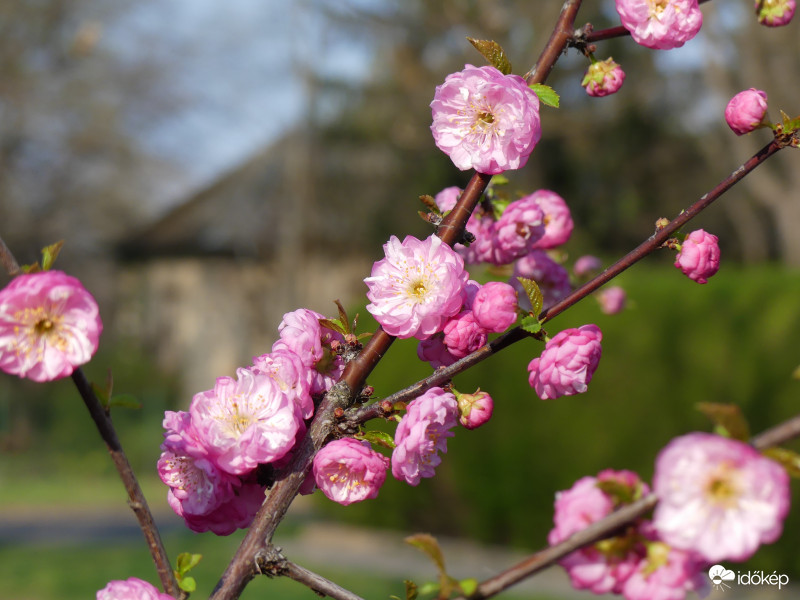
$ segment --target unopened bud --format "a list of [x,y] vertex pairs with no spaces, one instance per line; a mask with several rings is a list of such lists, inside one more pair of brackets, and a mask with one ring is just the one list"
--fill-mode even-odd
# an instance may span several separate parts
[[493,400],[489,394],[478,389],[474,394],[457,394],[459,413],[459,421],[466,429],[474,429],[484,424],[491,418],[493,410]]
[[735,95],[727,105],[724,112],[726,121],[731,130],[738,135],[742,135],[751,132],[765,124],[765,118],[767,110],[767,93],[754,88],[750,88]]
[[595,62],[589,66],[581,83],[589,96],[600,97],[616,93],[620,88],[624,81],[626,75],[618,63],[614,62],[611,57],[603,61],[599,61]]
[[755,0],[755,4],[758,20],[760,24],[770,27],[776,27],[786,25],[792,20],[796,7],[796,0]]

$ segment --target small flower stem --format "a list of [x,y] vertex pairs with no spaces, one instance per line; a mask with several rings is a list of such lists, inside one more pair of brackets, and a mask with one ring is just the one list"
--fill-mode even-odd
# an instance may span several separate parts
[[363,598],[312,572],[299,565],[287,561],[281,574],[303,584],[320,596],[325,596],[339,600],[363,600]]
[[[81,369],[77,367],[71,377],[89,412],[108,450],[114,464],[129,496],[129,505],[136,516],[146,541],[165,592],[175,598],[183,598],[182,593],[179,588],[158,530],[144,495],[120,442],[109,415],[102,406]],[[0,258],[9,275],[13,276],[19,273],[19,266],[14,256],[0,236]]]
[[[650,512],[657,504],[658,498],[652,493],[637,501],[617,510],[558,544],[541,550],[506,570],[480,583],[474,593],[469,596],[469,600],[481,600],[490,598],[520,582],[553,565],[572,552],[602,539],[612,536],[621,528]],[[752,438],[750,442],[758,451],[783,443],[800,436],[800,414]]]

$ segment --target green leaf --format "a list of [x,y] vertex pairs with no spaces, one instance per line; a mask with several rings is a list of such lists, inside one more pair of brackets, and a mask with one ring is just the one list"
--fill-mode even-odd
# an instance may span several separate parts
[[332,319],[322,318],[318,319],[320,326],[337,332],[343,335],[348,333],[345,325],[338,319]]
[[552,88],[544,84],[536,83],[528,85],[537,95],[542,103],[550,107],[558,108],[560,103],[560,97]]
[[94,382],[91,382],[90,384],[93,391],[102,406],[107,410],[109,406],[109,396],[106,388],[100,386]]
[[416,583],[410,580],[404,580],[406,596],[406,600],[415,600],[418,596],[418,587]]
[[533,315],[537,317],[541,311],[543,306],[543,295],[538,285],[534,280],[521,277],[517,277],[518,280],[523,287],[531,304],[532,309],[531,311]]
[[121,394],[111,397],[108,403],[108,407],[116,407],[132,409],[142,409],[142,404],[133,394]]
[[188,593],[193,593],[196,589],[196,582],[194,578],[190,576],[188,576],[179,580],[178,584],[181,590]]
[[438,594],[440,587],[439,583],[432,582],[428,582],[419,587],[418,593],[424,596],[435,594],[439,595]]
[[51,245],[47,246],[42,249],[42,269],[46,271],[51,269],[64,244],[63,240]]
[[496,186],[500,186],[509,184],[510,180],[506,176],[502,175],[494,175],[491,180],[491,185]]
[[710,419],[715,426],[715,433],[741,441],[747,441],[750,437],[749,426],[739,407],[735,405],[716,403],[700,403],[695,407]]
[[800,479],[800,454],[791,450],[779,447],[773,447],[767,449],[762,452],[763,455],[773,460],[783,466],[791,477]]
[[404,539],[405,542],[417,548],[429,556],[436,566],[440,573],[445,573],[445,566],[443,554],[436,538],[429,534],[415,534]]
[[385,447],[390,449],[394,449],[395,445],[393,437],[386,432],[378,431],[368,431],[363,433],[358,437],[367,441],[371,444]]
[[511,65],[502,47],[496,42],[492,40],[478,40],[473,38],[467,37],[467,39],[488,61],[493,66],[505,75],[511,74],[512,70]]
[[26,265],[20,265],[20,272],[27,274],[40,272],[42,270],[38,262]]
[[477,589],[478,585],[478,580],[474,578],[467,578],[458,582],[461,589],[462,594],[468,597],[475,593]]
[[529,333],[534,334],[538,333],[542,328],[541,324],[537,318],[531,315],[528,315],[522,319],[520,323],[520,327],[525,331]]
[[195,554],[186,552],[178,555],[177,560],[177,572],[183,575],[198,565],[202,558],[202,554]]
[[783,134],[788,134],[792,133],[800,128],[800,116],[793,119],[788,116],[783,110],[781,110],[783,130]]

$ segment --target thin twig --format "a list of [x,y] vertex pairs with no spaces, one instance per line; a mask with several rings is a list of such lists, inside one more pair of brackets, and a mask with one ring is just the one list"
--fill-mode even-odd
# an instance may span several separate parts
[[[518,583],[555,564],[570,553],[583,547],[613,535],[624,526],[645,515],[657,505],[658,498],[652,493],[637,501],[617,510],[558,544],[539,551],[506,570],[480,583],[475,592],[469,596],[469,600],[483,600],[494,596]],[[758,451],[783,443],[800,436],[800,414],[752,438],[750,442]]]
[[299,565],[287,561],[281,574],[303,584],[316,593],[320,595],[328,596],[337,600],[364,600],[364,599],[329,580]]

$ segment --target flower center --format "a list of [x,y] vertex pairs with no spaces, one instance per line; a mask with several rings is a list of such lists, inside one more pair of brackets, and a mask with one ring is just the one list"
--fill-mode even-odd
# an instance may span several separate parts
[[669,3],[669,0],[650,0],[650,15],[658,18],[664,11],[667,7]]
[[419,300],[422,300],[424,298],[428,291],[425,280],[423,279],[419,279],[411,282],[409,288],[409,294],[415,297]]
[[729,467],[725,467],[711,477],[706,486],[706,492],[709,500],[716,504],[724,506],[731,506],[735,504],[738,496],[738,490],[730,469]]
[[45,317],[36,322],[34,326],[34,330],[38,336],[46,336],[50,334],[55,328],[55,323],[49,317]]

